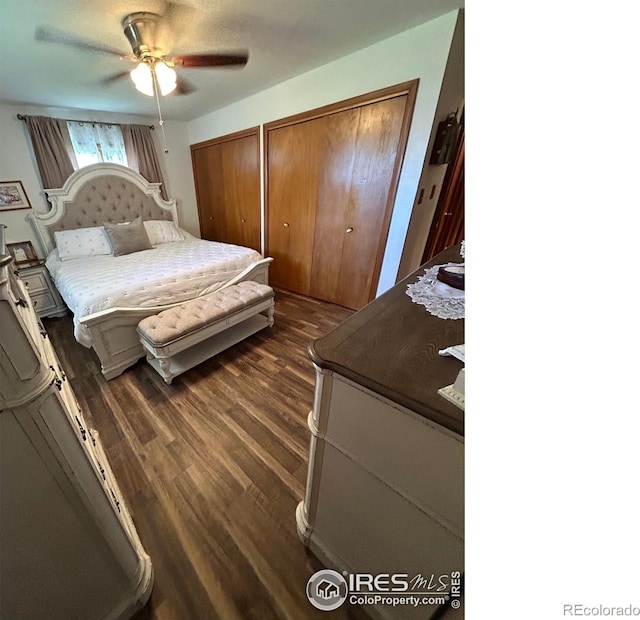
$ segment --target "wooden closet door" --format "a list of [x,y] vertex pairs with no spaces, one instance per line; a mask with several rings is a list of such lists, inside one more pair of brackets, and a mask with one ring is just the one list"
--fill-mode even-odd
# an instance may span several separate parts
[[320,167],[321,144],[324,138],[323,119],[319,121],[281,127],[270,135],[268,146],[268,170],[267,191],[269,204],[273,206],[268,212],[268,253],[274,260],[270,267],[270,284],[303,294],[309,295],[317,201],[318,176]]
[[201,232],[202,238],[249,247],[261,251],[260,178],[259,143],[257,129],[253,129],[191,146]]
[[192,145],[192,160],[196,190],[197,201],[201,238],[209,240],[214,240],[225,234],[220,228],[218,218],[214,219],[215,205],[223,204],[221,184],[211,182],[211,178],[220,177],[222,173],[221,150],[215,147],[205,148],[194,150]]
[[343,102],[265,125],[267,199],[267,253],[275,259],[269,276],[274,285],[358,310],[374,298],[382,262],[401,163],[418,82],[409,82]]
[[375,267],[378,251],[386,240],[385,217],[387,205],[391,195],[394,172],[407,96],[403,95],[325,117],[325,146],[318,189],[318,203],[311,277],[310,295],[354,309],[360,309],[374,297],[373,282],[377,280]]

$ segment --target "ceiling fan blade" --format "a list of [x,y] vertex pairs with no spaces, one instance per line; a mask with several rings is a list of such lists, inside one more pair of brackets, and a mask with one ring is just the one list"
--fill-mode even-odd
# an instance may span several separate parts
[[195,86],[181,76],[177,76],[176,83],[176,90],[174,91],[176,95],[188,95],[196,90]]
[[203,54],[181,55],[174,56],[171,61],[174,65],[189,68],[201,68],[225,66],[243,66],[247,64],[248,60],[248,52],[244,51],[236,54]]
[[51,43],[64,45],[92,52],[96,52],[118,57],[122,59],[133,60],[137,60],[133,56],[102,44],[75,36],[69,33],[50,27],[38,27],[35,32],[35,40]]
[[108,75],[104,77],[100,80],[100,85],[104,87],[110,86],[110,85],[119,80],[130,75],[130,71],[122,71]]

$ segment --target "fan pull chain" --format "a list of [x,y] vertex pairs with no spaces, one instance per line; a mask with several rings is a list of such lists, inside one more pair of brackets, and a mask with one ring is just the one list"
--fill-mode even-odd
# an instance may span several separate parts
[[155,68],[152,64],[151,71],[153,80],[154,92],[156,102],[158,111],[159,123],[162,131],[163,147],[163,152],[168,155],[169,151],[167,144],[165,130],[164,125],[164,121],[162,117],[159,95],[159,89],[156,76]]

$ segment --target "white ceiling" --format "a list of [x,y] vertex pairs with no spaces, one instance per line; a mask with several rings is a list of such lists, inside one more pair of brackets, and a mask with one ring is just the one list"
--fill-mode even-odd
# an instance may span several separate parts
[[107,87],[100,86],[100,79],[134,65],[116,57],[34,40],[35,27],[46,26],[131,54],[131,49],[120,26],[123,16],[136,11],[148,11],[163,14],[168,11],[175,16],[175,44],[171,53],[194,53],[248,49],[251,56],[245,68],[177,69],[198,90],[190,95],[165,97],[162,102],[163,117],[174,120],[191,120],[349,53],[463,6],[465,0],[180,0],[180,4],[171,6],[161,0],[0,0],[0,101],[154,116],[157,112],[154,100],[137,92],[127,77]]

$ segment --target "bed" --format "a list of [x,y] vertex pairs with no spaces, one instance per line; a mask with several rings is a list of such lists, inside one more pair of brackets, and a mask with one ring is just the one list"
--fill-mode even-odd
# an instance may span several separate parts
[[[179,226],[175,200],[165,201],[160,194],[160,184],[148,182],[135,171],[117,164],[104,163],[88,166],[73,173],[62,188],[46,190],[52,209],[47,213],[34,213],[29,216],[46,255],[46,264],[59,292],[74,316],[74,336],[80,344],[94,349],[100,360],[102,372],[106,379],[112,379],[145,355],[135,328],[141,319],[189,300],[245,280],[268,284],[268,267],[271,260],[250,248],[197,239]],[[138,234],[142,226],[149,241],[145,249],[122,249],[121,256],[116,242],[124,235]]]

